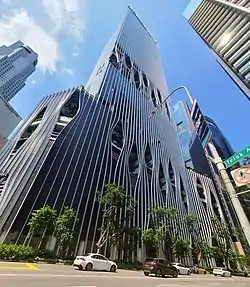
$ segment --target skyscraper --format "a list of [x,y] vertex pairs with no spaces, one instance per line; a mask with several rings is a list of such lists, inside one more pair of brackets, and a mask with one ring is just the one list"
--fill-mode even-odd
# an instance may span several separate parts
[[[172,109],[172,113],[178,134],[179,142],[182,153],[186,166],[193,170],[188,169],[188,173],[191,191],[192,193],[195,187],[198,192],[200,189],[200,185],[206,187],[204,192],[209,194],[210,193],[207,182],[210,181],[209,186],[212,187],[218,198],[220,203],[216,202],[216,204],[223,214],[223,218],[234,228],[234,224],[238,223],[231,203],[227,195],[223,184],[215,165],[214,165],[208,161],[204,148],[195,129],[195,124],[191,116],[191,111],[186,102],[180,100]],[[202,116],[205,123],[201,123],[201,119],[198,126],[204,127],[199,131],[205,131],[207,133],[201,132],[203,138],[207,138],[206,134],[210,134],[210,131],[206,131],[209,126],[209,128],[212,132],[210,139],[219,149],[222,153],[226,154],[232,150],[228,142],[213,120],[205,116]],[[191,182],[195,177],[200,178],[199,174],[206,177],[201,177],[202,179],[206,178],[206,181],[199,183],[195,186],[196,179]],[[204,201],[204,195],[201,199],[203,206],[205,202],[208,207],[209,201]],[[198,107],[196,101],[194,101],[196,107]],[[209,152],[209,147],[207,147],[207,151]],[[210,199],[210,205],[212,202]]]
[[232,156],[234,153],[233,149],[230,144],[228,140],[222,132],[217,125],[212,119],[207,116],[205,116],[205,119],[212,133],[211,141],[212,141],[217,150],[217,151],[222,159],[224,160]]
[[0,149],[6,142],[8,137],[11,133],[21,121],[21,118],[19,114],[3,99],[0,96]]
[[[133,10],[129,8],[121,27],[105,48],[86,86],[87,91],[81,86],[45,97],[17,133],[8,143],[0,154],[0,170],[5,176],[0,189],[0,242],[34,243],[36,238],[29,233],[28,222],[34,209],[49,205],[61,213],[64,206],[71,206],[79,219],[74,225],[74,237],[72,241],[72,252],[80,254],[96,250],[96,244],[100,236],[100,228],[102,221],[100,206],[96,201],[96,190],[104,193],[104,183],[115,183],[124,187],[127,195],[131,195],[137,201],[133,225],[144,230],[148,228],[150,220],[148,210],[152,207],[160,206],[177,207],[180,216],[192,211],[192,198],[189,198],[189,189],[188,180],[178,143],[176,131],[169,119],[168,104],[150,120],[147,115],[167,96],[166,85],[156,42]],[[145,255],[145,247],[139,239],[136,257],[141,261]],[[185,224],[181,221],[180,233],[183,238],[190,239]],[[48,242],[47,248],[55,249],[56,239],[53,235]],[[103,251],[110,256],[110,247],[106,246]]]
[[172,114],[176,125],[180,146],[184,160],[186,166],[192,168],[194,168],[192,160],[189,149],[189,147],[191,140],[192,135],[194,132],[194,125],[191,118],[189,109],[185,101],[181,101],[179,102],[173,106],[172,110]]
[[217,60],[223,68],[245,94],[249,100],[250,98],[250,54],[249,50],[250,42],[250,37],[249,33],[250,25],[250,2],[247,0],[201,0],[200,2],[196,0],[191,0],[185,12],[185,16],[189,19],[190,24],[202,38],[211,50]]
[[37,64],[37,60],[38,56],[31,48],[25,45],[20,40],[7,47],[4,45],[0,47],[0,96],[7,101],[10,101],[25,85],[27,79],[35,70]]

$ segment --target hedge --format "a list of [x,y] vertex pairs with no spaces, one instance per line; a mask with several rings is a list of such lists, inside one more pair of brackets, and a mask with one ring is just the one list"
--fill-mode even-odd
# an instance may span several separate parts
[[27,261],[34,260],[34,259],[36,255],[34,249],[31,247],[26,246],[22,245],[4,244],[0,244],[0,259],[3,260],[7,260],[16,261],[23,260]]

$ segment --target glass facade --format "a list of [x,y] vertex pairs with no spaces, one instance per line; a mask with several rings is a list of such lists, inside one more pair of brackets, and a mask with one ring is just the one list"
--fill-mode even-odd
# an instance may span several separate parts
[[[208,161],[201,142],[197,134],[194,130],[194,125],[191,118],[190,112],[186,103],[181,101],[174,106],[172,110],[173,117],[176,125],[180,145],[185,163],[187,167],[193,169],[194,174],[199,173],[211,180],[218,198],[220,209],[223,214],[223,218],[232,226],[238,223],[234,210],[231,203],[216,167],[212,162]],[[206,122],[212,133],[211,139],[219,153],[223,158],[231,152],[233,152],[228,142],[213,120],[205,116],[204,117]],[[209,153],[209,148],[207,148],[207,152]]]
[[2,147],[7,140],[8,137],[20,122],[21,121],[21,117],[19,115],[5,100],[0,97],[0,148]]
[[214,121],[210,118],[206,116],[205,115],[205,119],[208,125],[210,130],[211,130],[212,134],[211,140],[216,148],[220,156],[223,160],[228,158],[232,156],[234,153],[234,152],[229,142],[225,136],[223,134]]
[[[187,17],[190,24],[202,38],[211,50],[213,54],[218,62],[236,84],[243,92],[249,100],[250,98],[250,55],[249,46],[250,42],[249,33],[249,10],[250,4],[248,0],[191,0],[184,14]],[[195,6],[196,10],[192,10]]]
[[172,114],[176,125],[179,141],[180,146],[182,153],[184,161],[187,167],[194,168],[192,160],[190,153],[189,148],[191,141],[193,135],[192,134],[194,131],[194,126],[191,119],[189,109],[185,101],[179,101],[172,109]]
[[24,87],[27,79],[35,70],[37,63],[38,55],[29,47],[25,45],[20,40],[7,47],[6,45],[0,46],[0,97],[1,97],[8,102]]

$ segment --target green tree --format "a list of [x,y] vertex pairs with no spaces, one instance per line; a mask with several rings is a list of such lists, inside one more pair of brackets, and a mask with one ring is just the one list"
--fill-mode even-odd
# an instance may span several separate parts
[[97,200],[101,206],[103,215],[102,225],[100,229],[101,232],[100,237],[97,243],[98,250],[96,251],[99,253],[102,246],[107,242],[117,247],[118,251],[118,258],[121,254],[123,249],[128,245],[123,241],[132,242],[134,247],[135,239],[138,235],[138,229],[134,228],[133,224],[133,217],[135,210],[136,201],[130,196],[126,196],[125,192],[123,187],[117,185],[112,183],[113,184],[104,184],[105,191],[103,195],[99,192],[96,193]]
[[73,228],[74,224],[77,220],[77,218],[73,209],[68,207],[65,207],[62,214],[57,218],[55,228],[55,233],[57,240],[59,251],[61,255],[62,258],[64,259],[66,252],[70,245],[70,242],[73,236]]
[[[220,221],[217,217],[213,217],[211,220],[213,229],[213,239],[214,237],[216,244],[217,242],[217,254],[215,258],[221,257],[223,260],[224,265],[225,263],[225,267],[230,268],[230,254],[232,246],[232,236],[229,229],[227,224],[223,222]],[[214,254],[215,256],[215,251]]]
[[142,237],[143,242],[147,248],[153,249],[157,248],[157,244],[156,231],[152,228],[148,228],[150,229],[147,229],[143,232]]
[[184,216],[184,221],[186,224],[188,228],[189,233],[191,237],[192,255],[194,262],[194,263],[199,264],[200,262],[204,257],[203,250],[204,252],[208,251],[206,243],[205,243],[201,237],[201,223],[197,215],[189,214]]
[[201,249],[202,259],[206,260],[212,257],[213,253],[211,245],[210,247],[206,242],[203,242],[202,246],[201,244]]
[[48,235],[52,235],[54,230],[57,216],[57,212],[49,206],[48,205],[46,206],[41,208],[33,211],[31,217],[31,218],[28,223],[29,228],[30,226],[30,231],[33,236],[37,236],[41,238],[38,242],[37,249],[41,248],[42,243],[46,241],[48,236]]
[[183,259],[189,254],[190,250],[190,245],[189,241],[179,237],[178,237],[174,240],[173,247],[173,251],[175,255],[178,259],[179,262],[183,262]]
[[158,255],[159,257],[160,255],[161,250],[162,250],[166,258],[170,261],[172,261],[172,251],[171,247],[172,243],[172,237],[173,239],[176,235],[176,230],[174,230],[173,225],[173,220],[177,218],[178,213],[176,208],[155,207],[150,210],[150,216],[152,217],[154,226],[156,243],[156,247]]

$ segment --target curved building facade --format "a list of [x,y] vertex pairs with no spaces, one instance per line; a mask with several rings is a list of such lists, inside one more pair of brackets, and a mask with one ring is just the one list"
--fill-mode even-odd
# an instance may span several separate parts
[[[3,149],[0,154],[0,170],[5,176],[0,187],[0,242],[22,243],[27,244],[35,240],[30,234],[28,224],[33,210],[48,205],[56,209],[60,215],[65,205],[74,209],[79,220],[75,222],[72,244],[74,254],[82,254],[96,250],[96,243],[99,239],[102,220],[101,210],[95,196],[97,190],[103,192],[104,183],[115,183],[124,187],[127,195],[132,195],[137,202],[133,224],[145,231],[149,224],[148,211],[150,207],[161,206],[176,207],[181,215],[191,212],[190,208],[188,180],[178,143],[177,135],[174,127],[169,120],[168,104],[163,107],[151,120],[147,116],[167,95],[166,86],[156,42],[131,8],[129,8],[121,27],[105,48],[86,86],[86,90],[81,86],[45,97],[27,120]],[[139,240],[137,258],[142,259],[145,253],[144,247]],[[48,243],[49,248],[53,249],[56,245],[56,239],[52,236]],[[184,225],[181,229],[183,238],[189,238]]]

